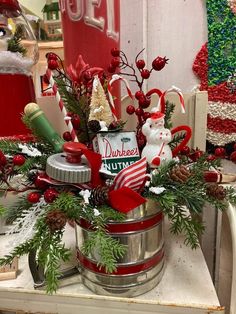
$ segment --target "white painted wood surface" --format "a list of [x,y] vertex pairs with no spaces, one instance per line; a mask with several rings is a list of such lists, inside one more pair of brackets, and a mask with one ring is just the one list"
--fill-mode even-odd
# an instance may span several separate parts
[[[38,312],[66,314],[79,312],[89,314],[123,314],[145,314],[152,313],[161,314],[168,313],[183,314],[224,313],[223,309],[220,305],[205,262],[201,249],[192,250],[184,245],[182,236],[173,236],[168,233],[168,224],[166,224],[165,236],[166,242],[165,246],[166,262],[165,272],[161,282],[156,288],[145,294],[138,297],[132,298],[109,297],[96,295],[91,292],[81,284],[79,275],[71,278],[71,285],[65,285],[60,288],[56,295],[50,296],[45,294],[44,291],[34,290],[32,279],[29,272],[26,258],[21,258],[19,265],[20,271],[16,280],[6,281],[0,282],[0,311],[4,309],[19,310]],[[0,237],[0,255],[7,252],[7,238]],[[70,227],[67,234],[70,242],[74,239],[74,232]]]
[[203,43],[207,42],[207,26],[206,17],[205,0],[120,0],[121,8],[121,47],[127,54],[129,61],[134,60],[137,53],[145,47],[146,55],[144,53],[144,59],[146,59],[148,67],[150,68],[152,60],[159,55],[169,58],[169,64],[160,72],[153,73],[148,81],[147,89],[154,88],[158,88],[165,90],[176,84],[184,92],[189,92],[198,84],[198,80],[192,72],[192,65],[197,53],[200,49]]

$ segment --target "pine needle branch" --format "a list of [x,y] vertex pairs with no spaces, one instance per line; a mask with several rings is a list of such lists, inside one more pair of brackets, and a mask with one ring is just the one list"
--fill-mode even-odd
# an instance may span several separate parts
[[23,32],[23,27],[21,25],[17,25],[16,31],[15,32],[12,38],[8,40],[8,51],[14,52],[14,53],[18,52],[25,56],[27,52],[26,48],[23,47],[21,43],[21,41],[23,37],[24,33]]

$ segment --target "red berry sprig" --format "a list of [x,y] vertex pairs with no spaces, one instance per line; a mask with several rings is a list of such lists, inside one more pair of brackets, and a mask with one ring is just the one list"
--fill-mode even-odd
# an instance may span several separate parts
[[135,58],[135,65],[134,65],[128,61],[127,57],[123,51],[113,48],[111,51],[112,58],[108,70],[111,73],[115,73],[119,69],[119,74],[121,75],[128,76],[133,79],[131,80],[136,82],[138,86],[138,90],[135,94],[135,97],[138,101],[138,108],[136,108],[131,104],[127,106],[126,111],[129,115],[136,114],[138,121],[137,128],[137,132],[151,115],[144,111],[150,106],[151,100],[143,91],[143,84],[145,80],[149,79],[153,70],[156,71],[160,71],[164,68],[167,63],[168,59],[165,57],[157,56],[152,62],[152,68],[148,70],[144,59],[140,58],[140,56],[144,50],[144,49],[139,52]]

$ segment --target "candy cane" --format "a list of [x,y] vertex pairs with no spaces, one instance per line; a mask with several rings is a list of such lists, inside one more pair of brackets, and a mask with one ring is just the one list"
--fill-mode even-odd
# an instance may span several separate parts
[[[167,90],[160,96],[159,101],[157,107],[155,107],[156,112],[157,111],[162,110],[160,111],[164,113],[165,109],[165,97],[167,93],[174,92],[178,94],[179,96],[181,107],[181,112],[184,113],[185,113],[185,107],[183,95],[180,89],[174,86],[171,87],[171,88]],[[153,112],[153,109],[152,110]]]
[[117,120],[117,114],[113,98],[111,92],[111,87],[114,82],[118,80],[120,80],[124,82],[129,96],[132,100],[134,99],[128,83],[128,81],[119,75],[118,74],[114,74],[112,77],[112,78],[108,84],[107,90],[108,88],[108,95],[109,97],[111,110],[115,120]]
[[57,101],[57,103],[64,117],[64,120],[67,125],[73,141],[76,142],[78,142],[78,137],[77,139],[76,133],[73,127],[72,123],[70,119],[67,115],[67,111],[64,104],[60,94],[56,83],[53,77],[52,73],[50,69],[47,69],[46,71],[46,75],[49,81],[56,99]]

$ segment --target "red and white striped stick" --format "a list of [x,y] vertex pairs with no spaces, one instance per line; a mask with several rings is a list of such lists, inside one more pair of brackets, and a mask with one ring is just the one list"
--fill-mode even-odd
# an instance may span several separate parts
[[184,113],[185,113],[185,107],[183,95],[180,89],[174,86],[171,87],[171,88],[167,90],[160,96],[159,101],[157,107],[153,108],[152,111],[161,111],[163,114],[165,111],[165,98],[166,94],[171,93],[169,92],[174,92],[178,94],[179,96],[181,107],[181,112]]
[[134,98],[131,91],[129,86],[128,81],[121,76],[117,74],[115,74],[111,77],[113,78],[109,81],[107,89],[108,89],[108,95],[109,97],[111,110],[114,118],[116,120],[118,119],[116,110],[113,98],[111,93],[111,89],[112,85],[115,81],[120,80],[124,82],[126,87],[126,89],[130,98],[133,100]]
[[57,101],[57,103],[64,117],[64,120],[67,125],[72,138],[72,141],[77,142],[79,142],[75,131],[73,127],[72,123],[70,119],[68,119],[67,112],[67,111],[64,104],[60,94],[56,83],[53,77],[52,72],[51,70],[47,68],[46,73],[46,75],[52,88],[54,94]]

